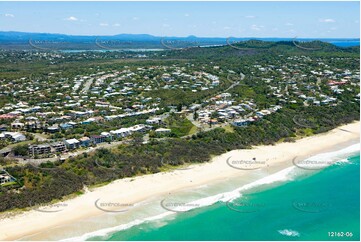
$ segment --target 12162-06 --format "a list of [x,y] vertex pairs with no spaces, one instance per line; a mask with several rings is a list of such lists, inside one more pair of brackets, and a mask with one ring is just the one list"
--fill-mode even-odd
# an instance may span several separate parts
[[331,237],[352,237],[353,235],[353,233],[351,232],[328,232],[328,236]]

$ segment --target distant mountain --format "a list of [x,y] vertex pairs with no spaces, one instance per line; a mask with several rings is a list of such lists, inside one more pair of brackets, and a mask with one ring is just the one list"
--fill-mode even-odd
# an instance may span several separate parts
[[[285,41],[293,41],[293,38],[253,38],[247,37],[241,38],[203,37],[199,37],[192,35],[185,37],[168,36],[168,37],[155,36],[147,34],[121,34],[110,36],[87,36],[44,33],[35,33],[7,31],[0,31],[0,49],[22,49],[29,50],[33,49],[48,50],[94,50],[100,50],[105,49],[110,50],[133,49],[149,49],[153,48],[160,49],[176,49],[200,46],[219,45],[231,45],[240,41],[254,40],[254,39],[272,42]],[[319,40],[332,43],[336,45],[342,42],[344,47],[359,45],[359,39],[319,39]],[[315,39],[307,38],[309,39],[297,39],[297,41],[309,42]]]

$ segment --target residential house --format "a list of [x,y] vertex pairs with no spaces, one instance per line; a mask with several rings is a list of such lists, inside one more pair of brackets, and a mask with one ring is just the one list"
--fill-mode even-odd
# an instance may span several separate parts
[[19,142],[24,141],[26,140],[26,136],[23,134],[19,132],[3,132],[4,136],[9,139],[13,142]]
[[59,132],[59,128],[55,126],[49,126],[51,127],[47,127],[47,132],[52,133],[54,133]]
[[162,122],[161,118],[157,117],[152,118],[148,119],[146,121],[147,124],[160,124]]
[[74,128],[72,127],[74,126],[69,123],[63,123],[65,124],[61,124],[59,125],[61,129],[65,129],[63,130]]
[[234,126],[243,127],[248,125],[249,123],[249,121],[248,120],[240,119],[241,120],[237,120],[232,123]]
[[79,148],[80,144],[80,141],[76,139],[72,138],[74,139],[69,139],[64,141],[65,144],[68,149],[74,149]]
[[80,141],[80,145],[86,147],[90,145],[90,141],[91,142],[89,137],[82,137],[78,140]]
[[127,128],[121,128],[121,129],[110,131],[111,134],[119,138],[120,137],[125,137],[131,135],[131,131]]
[[23,129],[24,125],[24,123],[18,122],[15,122],[11,123],[11,128],[14,129]]
[[155,133],[160,134],[164,134],[172,132],[171,131],[171,129],[163,128],[159,128],[155,130]]
[[93,135],[89,137],[91,138],[90,139],[93,144],[97,144],[102,143],[107,141],[107,137],[102,135]]
[[30,145],[28,149],[29,155],[32,156],[41,155],[50,154],[51,152],[51,146],[48,144],[40,144],[36,145]]
[[52,148],[52,152],[60,153],[64,153],[62,152],[66,151],[66,146],[64,142],[55,142],[50,144]]

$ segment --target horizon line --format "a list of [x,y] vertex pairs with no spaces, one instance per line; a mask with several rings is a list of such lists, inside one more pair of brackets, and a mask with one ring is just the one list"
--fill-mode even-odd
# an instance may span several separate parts
[[187,38],[191,37],[202,38],[277,38],[282,39],[280,38],[299,39],[356,39],[360,41],[360,36],[358,37],[301,37],[297,36],[289,37],[274,37],[276,36],[271,37],[269,36],[265,37],[245,36],[241,37],[233,36],[222,36],[224,37],[216,36],[209,36],[207,37],[203,36],[199,36],[191,34],[187,36],[169,36],[171,35],[160,36],[147,33],[120,33],[111,35],[107,35],[85,34],[71,34],[61,33],[39,32],[28,32],[24,31],[8,30],[3,31],[3,29],[0,33],[9,33],[9,32],[33,34],[43,34],[62,35],[71,36],[92,37],[97,37],[102,36],[107,37],[111,37],[119,35],[148,35],[154,37],[162,38],[167,37]]

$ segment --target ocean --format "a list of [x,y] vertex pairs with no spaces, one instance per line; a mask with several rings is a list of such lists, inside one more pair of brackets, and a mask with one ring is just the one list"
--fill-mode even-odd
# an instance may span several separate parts
[[[162,202],[163,214],[132,222],[81,236],[79,239],[112,241],[119,240],[139,241],[148,240],[291,240],[341,240],[360,241],[360,163],[359,144],[336,152],[331,152],[318,155],[312,159],[338,161],[323,169],[305,169],[295,165],[263,178],[261,173],[256,174],[261,178],[254,182],[237,188],[237,179],[232,182],[228,181],[209,187],[201,187],[192,191],[192,195],[184,193]],[[187,203],[180,203],[180,197],[187,197]]]

